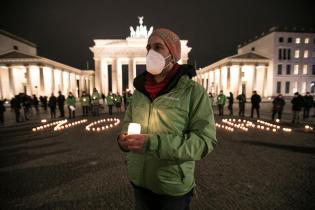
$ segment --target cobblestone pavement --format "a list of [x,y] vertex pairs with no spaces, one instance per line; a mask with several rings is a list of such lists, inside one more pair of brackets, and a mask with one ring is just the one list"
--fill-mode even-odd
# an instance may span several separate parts
[[[59,132],[54,132],[50,129],[41,132],[33,133],[30,128],[39,124],[39,119],[24,123],[8,125],[0,128],[0,209],[123,209],[133,209],[134,201],[131,187],[127,176],[124,156],[120,151],[116,143],[116,135],[120,131],[121,125],[112,129],[107,132],[91,133],[84,130],[84,124]],[[196,178],[197,187],[191,206],[193,210],[205,210],[210,209],[249,210],[258,209],[267,210],[271,209],[296,210],[315,209],[315,134],[304,132],[303,127],[286,125],[294,130],[290,133],[281,132],[276,133],[254,130],[228,132],[218,127],[217,136],[219,142],[214,151],[197,163]],[[89,122],[99,118],[89,117]],[[115,114],[121,119],[123,114]],[[216,117],[217,123],[222,120]]]

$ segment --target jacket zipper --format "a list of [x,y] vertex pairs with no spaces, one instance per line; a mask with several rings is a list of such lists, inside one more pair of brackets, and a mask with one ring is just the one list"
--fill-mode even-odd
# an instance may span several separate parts
[[[152,109],[152,103],[150,100],[149,105],[149,112],[147,124],[147,128],[146,132],[148,135],[149,131],[149,128],[151,115]],[[146,159],[146,155],[144,152],[144,156],[143,169],[143,174],[142,172],[143,176],[143,185],[146,186],[145,177],[146,177],[145,174]]]

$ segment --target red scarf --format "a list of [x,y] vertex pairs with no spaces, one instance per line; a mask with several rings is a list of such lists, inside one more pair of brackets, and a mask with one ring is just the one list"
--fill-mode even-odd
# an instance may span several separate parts
[[170,71],[166,76],[162,82],[157,83],[154,78],[154,75],[150,74],[149,71],[146,75],[145,80],[145,89],[149,94],[152,101],[157,97],[158,93],[164,89],[169,83],[172,80],[180,66],[176,63]]

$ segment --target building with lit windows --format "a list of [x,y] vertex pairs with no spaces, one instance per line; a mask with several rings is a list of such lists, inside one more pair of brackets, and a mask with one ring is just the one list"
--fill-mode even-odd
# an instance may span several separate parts
[[204,68],[199,70],[196,80],[203,84],[205,88],[209,91],[216,93],[222,90],[226,93],[230,91],[238,94],[245,91],[247,97],[249,97],[254,89],[264,97],[276,96],[281,93],[286,96],[291,96],[296,92],[303,94],[310,91],[314,96],[315,92],[315,34],[314,30],[290,30],[273,27],[267,33],[263,33],[252,40],[245,42],[238,46],[238,54],[221,60]]

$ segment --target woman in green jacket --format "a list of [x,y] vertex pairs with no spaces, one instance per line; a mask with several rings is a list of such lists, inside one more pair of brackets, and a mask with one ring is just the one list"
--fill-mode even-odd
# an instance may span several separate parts
[[72,92],[69,92],[69,94],[66,100],[66,102],[68,106],[69,115],[69,119],[74,118],[75,118],[76,101],[76,99],[72,94]]
[[[126,154],[127,160],[128,175],[133,186],[136,204],[136,209],[188,209],[195,183],[194,177],[195,167],[195,161],[200,159],[213,150],[217,140],[213,113],[208,95],[202,86],[190,79],[197,74],[192,66],[176,64],[180,59],[180,39],[174,32],[163,28],[154,30],[148,40],[146,61],[147,71],[135,78],[134,83],[135,91],[125,114],[122,131],[117,139],[120,147]],[[141,134],[126,135],[129,123],[137,123],[141,125]]]

